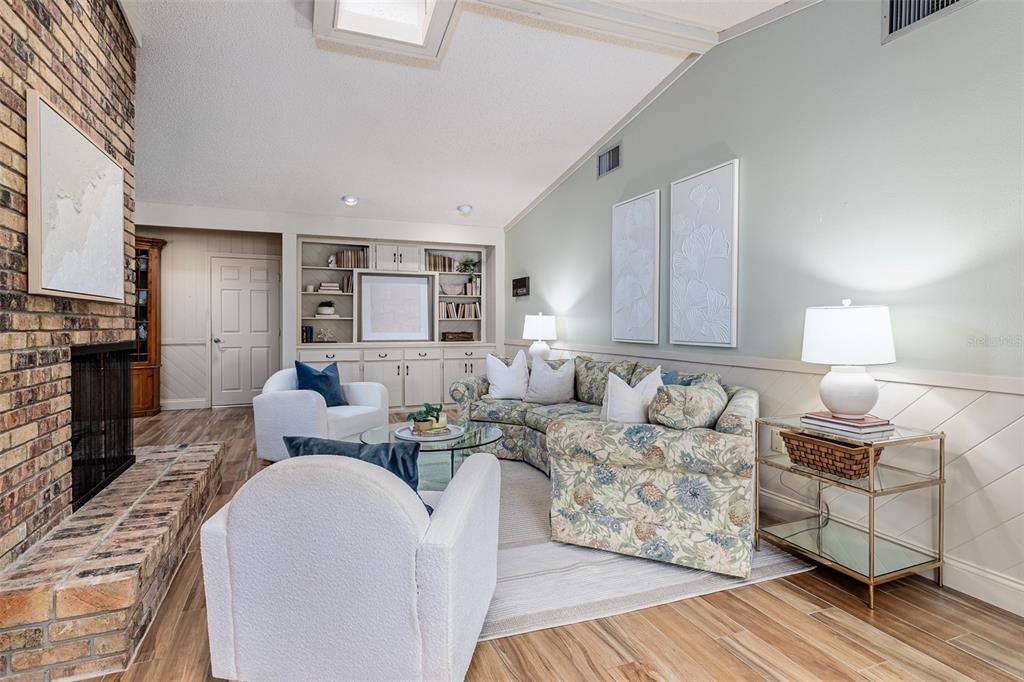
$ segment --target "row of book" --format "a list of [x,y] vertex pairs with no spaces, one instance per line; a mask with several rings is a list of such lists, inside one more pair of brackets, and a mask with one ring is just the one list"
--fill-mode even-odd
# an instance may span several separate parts
[[480,312],[480,302],[458,304],[450,302],[440,304],[440,319],[478,319],[481,317]]
[[344,268],[368,268],[368,251],[365,249],[345,249],[338,251],[336,255],[337,267]]
[[317,291],[327,293],[352,293],[352,276],[347,274],[342,276],[340,282],[321,282],[318,284]]
[[834,416],[829,411],[819,411],[806,414],[801,417],[801,423],[813,429],[833,433],[837,435],[882,437],[891,434],[895,428],[889,420],[870,415],[864,417],[860,419],[848,419]]
[[427,254],[427,266],[429,271],[446,272],[455,272],[457,263],[456,259],[452,257],[436,254]]
[[473,278],[465,284],[464,289],[465,294],[468,295],[479,296],[482,292],[482,284],[480,278]]

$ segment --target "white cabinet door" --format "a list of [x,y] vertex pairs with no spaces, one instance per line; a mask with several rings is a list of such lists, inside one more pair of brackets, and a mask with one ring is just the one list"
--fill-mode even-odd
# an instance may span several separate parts
[[444,361],[444,389],[443,402],[448,403],[452,402],[450,391],[451,385],[457,381],[472,373],[470,365],[471,361],[464,359],[450,359]]
[[441,398],[442,366],[440,361],[436,360],[405,361],[404,378],[404,389],[405,405],[409,407],[419,407],[428,402],[434,404],[442,402]]
[[376,244],[374,247],[374,259],[377,270],[399,270],[398,255],[398,246],[391,244]]
[[410,271],[417,272],[422,269],[421,261],[422,251],[419,247],[411,246],[397,246],[398,262],[397,269],[401,271]]
[[383,384],[388,391],[390,407],[401,407],[403,403],[403,389],[404,369],[402,361],[372,361],[365,362],[363,368],[364,380],[368,382],[375,382]]

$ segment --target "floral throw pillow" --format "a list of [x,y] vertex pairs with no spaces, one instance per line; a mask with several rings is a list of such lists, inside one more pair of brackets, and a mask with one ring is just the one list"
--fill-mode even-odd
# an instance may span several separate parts
[[628,360],[609,362],[600,362],[586,356],[577,356],[575,360],[575,391],[577,400],[596,405],[601,405],[604,400],[609,373],[613,373],[624,381],[629,382],[637,365],[636,361]]
[[728,397],[724,390],[718,383],[707,382],[690,386],[666,385],[659,388],[649,407],[649,421],[679,430],[695,428],[713,428],[727,405]]
[[[721,376],[715,373],[695,373],[697,374],[686,373],[679,370],[670,370],[662,373],[662,382],[666,385],[682,385],[686,386],[709,382],[721,383]],[[629,382],[631,386],[636,386],[652,372],[653,368],[638,364]]]

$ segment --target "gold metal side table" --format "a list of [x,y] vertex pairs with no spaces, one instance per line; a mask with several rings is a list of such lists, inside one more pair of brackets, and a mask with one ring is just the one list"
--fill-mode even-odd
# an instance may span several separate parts
[[[873,609],[875,587],[893,580],[935,568],[935,580],[941,587],[943,566],[945,434],[896,426],[891,433],[878,437],[843,435],[814,429],[802,423],[798,414],[794,416],[758,418],[757,423],[755,470],[755,548],[759,549],[761,539],[845,574],[868,585],[868,606]],[[933,551],[926,551],[892,538],[878,535],[876,525],[876,498],[932,487],[937,488],[937,518],[938,532]],[[865,478],[853,480],[794,464],[786,453],[771,448],[773,432],[782,430],[796,432],[809,437],[869,448],[869,473]],[[816,508],[793,503],[808,517],[763,525],[760,520],[761,494],[760,475],[762,467],[769,467],[817,482]],[[875,452],[880,449],[934,441],[937,446],[937,463],[928,475],[875,461]],[[867,497],[867,524],[831,515],[821,493],[831,486]]]

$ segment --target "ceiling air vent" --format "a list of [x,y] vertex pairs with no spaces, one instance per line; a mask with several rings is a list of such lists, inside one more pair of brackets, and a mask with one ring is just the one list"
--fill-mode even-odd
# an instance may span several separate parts
[[617,145],[599,154],[597,160],[597,175],[599,178],[620,167],[620,146]]
[[882,23],[883,43],[925,23],[946,15],[969,4],[976,0],[882,0],[883,10]]

